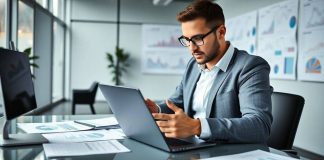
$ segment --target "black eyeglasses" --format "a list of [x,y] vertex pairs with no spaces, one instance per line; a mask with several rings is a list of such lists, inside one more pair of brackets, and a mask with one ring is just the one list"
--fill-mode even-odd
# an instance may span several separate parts
[[194,45],[199,46],[203,45],[204,43],[203,39],[211,33],[215,31],[219,26],[215,26],[217,27],[214,27],[207,33],[203,35],[196,35],[190,38],[188,38],[184,36],[179,37],[178,39],[181,44],[186,47],[190,46],[190,40]]

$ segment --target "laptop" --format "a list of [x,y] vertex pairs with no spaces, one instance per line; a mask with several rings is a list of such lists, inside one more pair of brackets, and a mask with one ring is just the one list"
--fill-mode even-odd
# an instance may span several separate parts
[[126,136],[130,138],[143,143],[163,150],[169,152],[176,152],[199,148],[212,146],[217,145],[214,143],[209,143],[194,137],[186,139],[181,139],[168,138],[161,132],[154,119],[151,113],[147,107],[144,99],[139,89],[130,88],[118,86],[101,85],[100,83],[99,87],[105,98],[107,102],[114,114],[121,128],[124,132]]

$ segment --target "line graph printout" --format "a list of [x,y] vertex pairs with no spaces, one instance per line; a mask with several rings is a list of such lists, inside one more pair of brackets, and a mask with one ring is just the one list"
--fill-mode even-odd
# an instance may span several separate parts
[[259,10],[258,19],[258,45],[256,54],[262,57],[267,60],[271,67],[270,78],[275,79],[289,79],[293,80],[296,79],[296,73],[297,51],[297,39],[296,35],[297,33],[298,5],[298,1],[294,0],[288,0],[268,6]]
[[313,81],[324,82],[324,72],[322,67],[324,63],[324,37],[323,39],[324,31],[324,0],[301,0],[300,7],[300,18],[299,41],[299,48],[298,71],[298,79],[301,80]]
[[227,29],[226,34],[226,40],[230,41],[233,45],[235,47],[241,50],[245,50],[246,51],[250,54],[256,54],[256,34],[257,26],[256,28],[257,22],[257,11],[252,11],[254,12],[247,13],[243,15],[226,20],[225,25]]
[[143,54],[142,63],[142,73],[163,74],[182,74],[186,68],[187,63],[191,57],[191,55],[187,47],[183,47],[178,40],[178,39],[182,34],[180,26],[172,25],[142,25],[142,56]]

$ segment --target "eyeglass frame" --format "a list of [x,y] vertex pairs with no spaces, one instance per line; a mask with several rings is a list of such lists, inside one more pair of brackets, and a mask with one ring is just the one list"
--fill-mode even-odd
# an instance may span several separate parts
[[[204,38],[206,37],[211,33],[218,29],[221,25],[220,26],[216,26],[211,29],[210,31],[205,34],[200,35],[196,35],[190,38],[183,36],[183,35],[178,38],[178,40],[181,44],[181,45],[185,47],[189,47],[190,46],[190,42],[192,42],[194,45],[199,46],[205,45],[204,44]],[[201,45],[197,45],[196,42],[191,39],[195,38],[198,37],[199,37],[203,43]],[[182,38],[183,40],[183,38],[189,42],[189,45],[184,45],[181,41]]]

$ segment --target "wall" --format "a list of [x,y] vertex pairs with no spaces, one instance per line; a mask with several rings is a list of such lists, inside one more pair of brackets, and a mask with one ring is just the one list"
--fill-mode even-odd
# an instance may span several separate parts
[[[324,120],[323,116],[324,112],[324,99],[322,98],[324,94],[324,83],[308,82],[299,81],[279,80],[271,80],[271,84],[274,88],[275,91],[291,93],[295,94],[299,94],[305,98],[305,104],[299,125],[294,143],[294,146],[322,155],[324,155],[324,126],[321,122]],[[218,0],[217,3],[221,5],[224,11],[225,17],[226,19],[240,15],[275,3],[283,1],[284,0],[222,0]]]
[[[72,0],[71,7],[71,67],[71,89],[82,88],[88,88],[93,81],[98,81],[104,84],[113,84],[112,80],[112,75],[107,68],[108,62],[105,57],[106,52],[113,53],[116,45],[116,36],[117,4],[116,0],[95,0],[91,1],[85,0]],[[181,79],[181,75],[163,75],[141,74],[141,24],[170,24],[179,25],[176,20],[175,15],[189,3],[175,2],[166,7],[162,6],[153,6],[152,0],[143,0],[139,1],[129,0],[121,0],[121,9],[120,20],[122,24],[120,26],[120,46],[131,55],[129,72],[123,78],[124,85],[140,88],[144,96],[154,99],[163,99],[169,96],[175,88]],[[97,100],[104,100],[103,96],[98,91]]]
[[[116,7],[117,5],[115,0],[72,0],[71,6],[72,10],[71,15],[71,47],[71,88],[87,88],[95,80],[107,84],[113,84],[111,80],[112,76],[106,67],[108,63],[105,59],[105,52],[113,52],[116,44]],[[166,7],[152,5],[152,0],[143,0],[139,1],[127,0],[121,0],[121,21],[126,23],[121,24],[120,33],[120,46],[130,53],[131,59],[131,67],[128,74],[124,77],[125,84],[141,89],[145,97],[149,97],[155,99],[163,99],[169,95],[175,88],[181,79],[181,76],[169,75],[156,75],[142,74],[140,69],[141,59],[141,24],[178,24],[175,19],[176,13],[185,7],[188,3],[178,2],[172,2],[172,4]],[[320,95],[324,95],[324,84],[320,83],[280,80],[271,80],[271,84],[276,91],[292,93],[302,95],[306,100],[305,105],[295,140],[294,146],[302,148],[318,154],[324,155],[324,125],[320,124],[324,110],[323,106],[324,100]],[[218,0],[217,2],[223,7],[226,19],[232,17],[275,3],[283,0]],[[98,92],[97,100],[103,100],[103,96]]]

